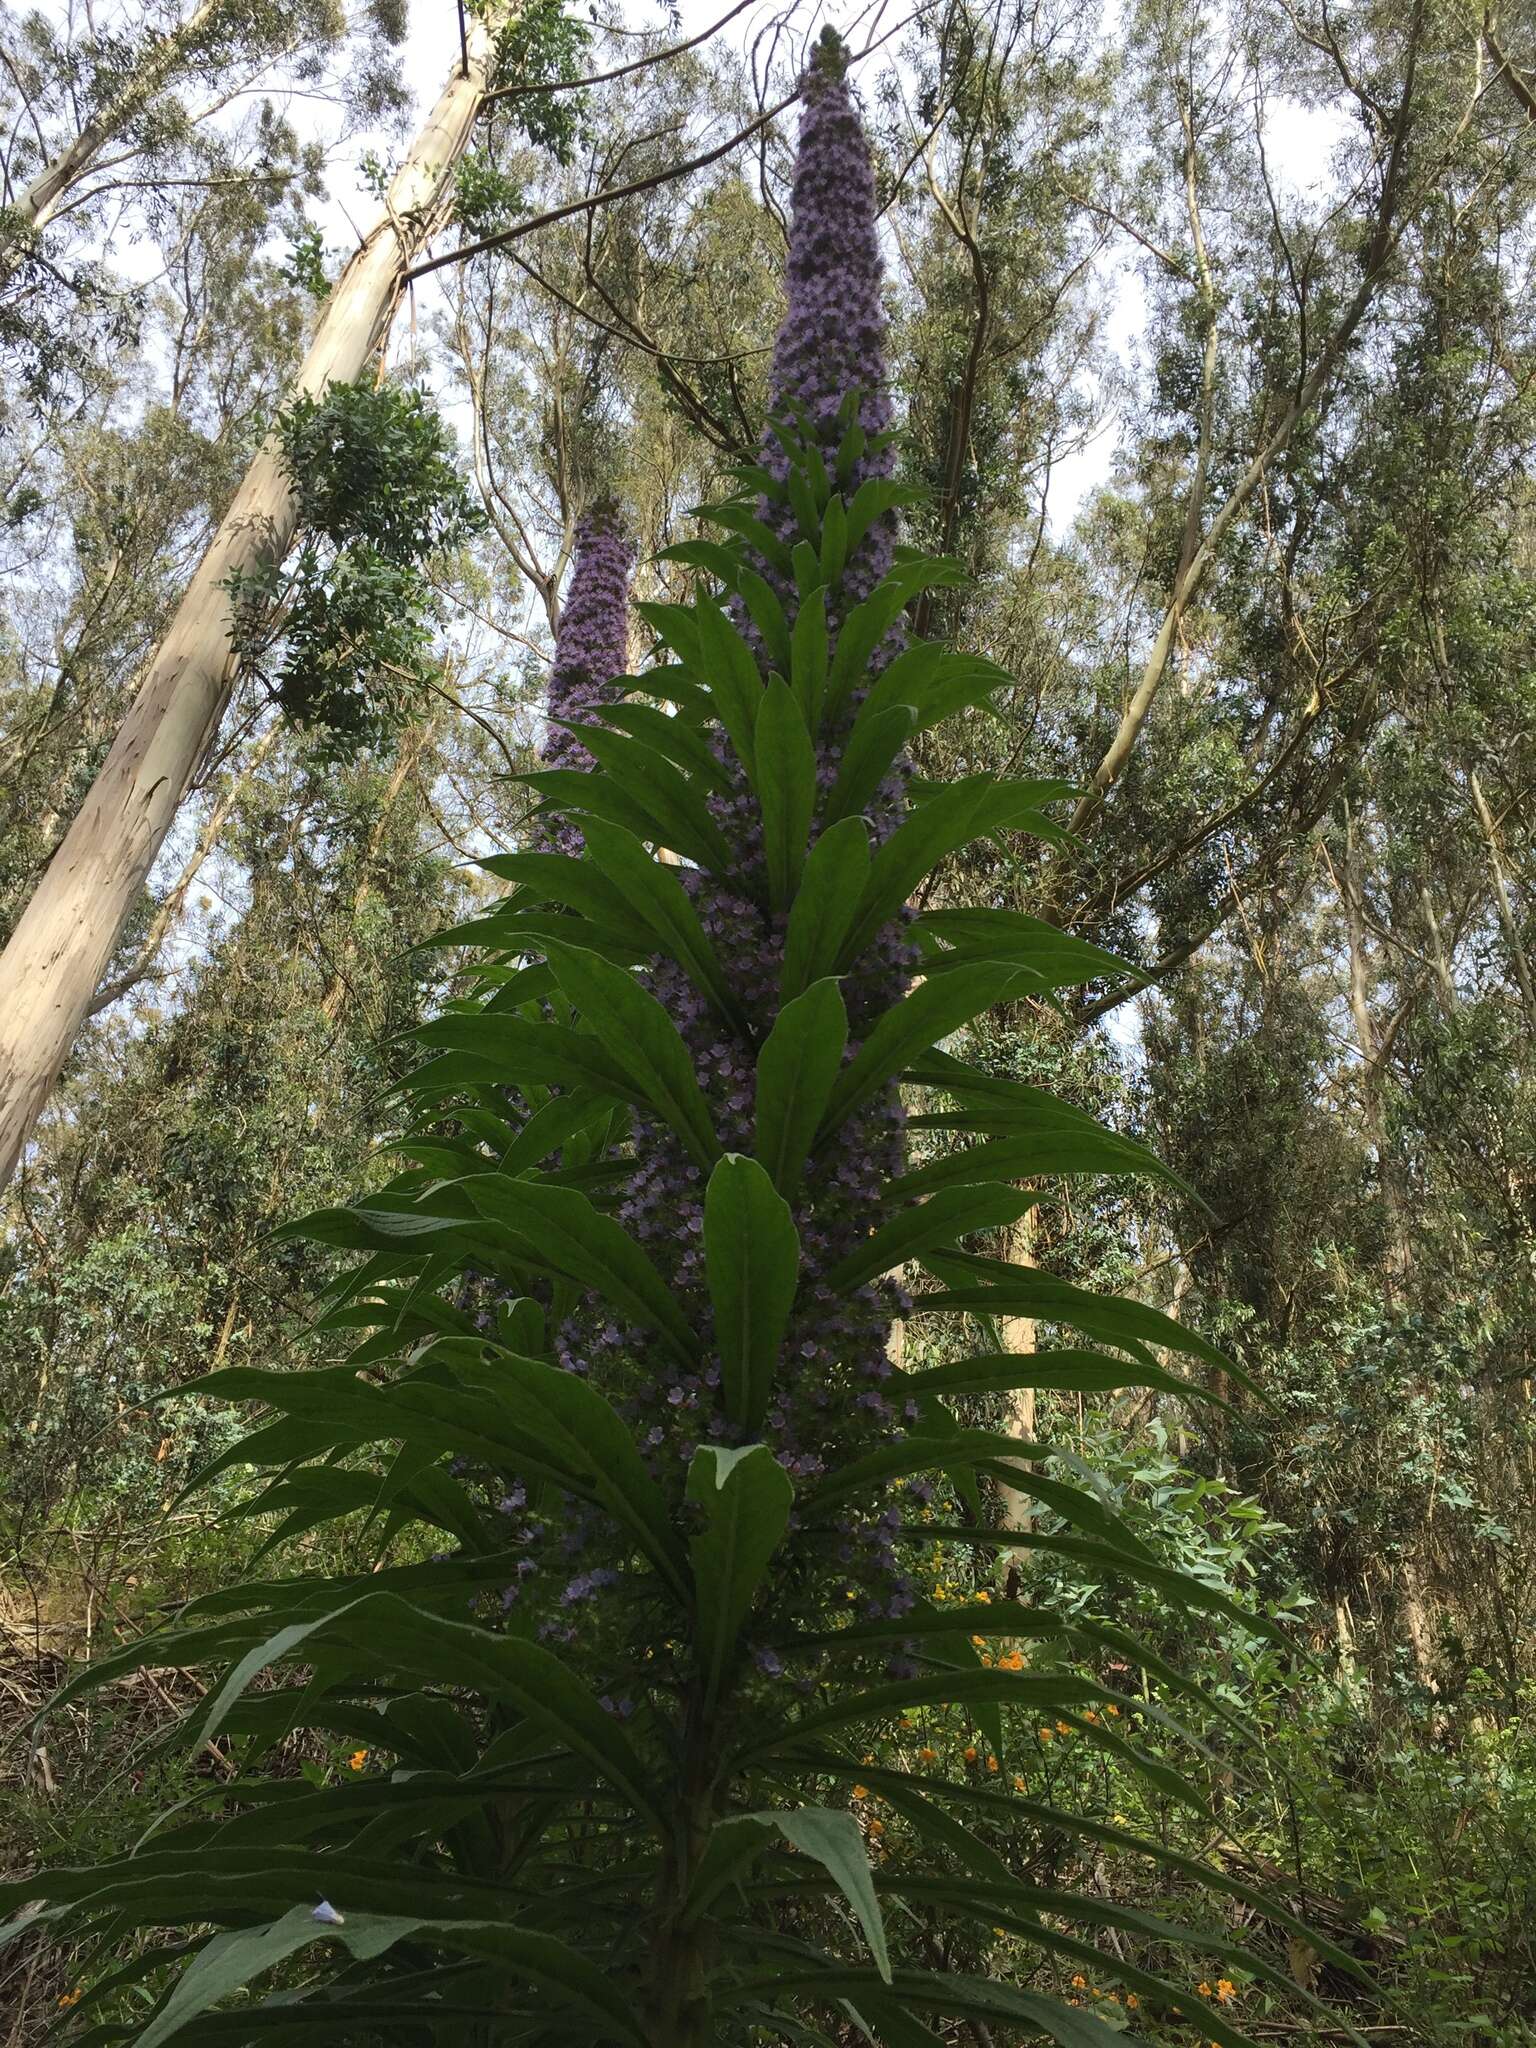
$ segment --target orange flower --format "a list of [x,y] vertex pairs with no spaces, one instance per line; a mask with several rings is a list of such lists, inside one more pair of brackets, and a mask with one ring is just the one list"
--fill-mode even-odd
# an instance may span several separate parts
[[83,1986],[78,1986],[59,1997],[57,2004],[60,2009],[68,2009],[77,2003],[83,1995]]
[[986,1760],[987,1769],[991,1773],[997,1773],[1000,1767],[998,1758],[995,1755],[989,1754]]
[[967,1746],[964,1751],[964,1759],[967,1764],[975,1764],[978,1758],[978,1750],[973,1746]]
[[1216,1998],[1224,2004],[1233,2000],[1237,1994],[1234,1982],[1223,1977],[1218,1979],[1215,1991]]
[[1071,1982],[1073,1987],[1079,1989],[1086,1988],[1086,1979],[1083,1975],[1079,1974],[1072,1977]]
[[937,1760],[937,1753],[933,1748],[925,1746],[918,1753],[920,1762],[929,1766]]
[[366,1765],[369,1752],[364,1748],[359,1748],[348,1757],[348,1767],[355,1772],[361,1772]]
[[1071,1724],[1064,1720],[1058,1720],[1056,1727],[1058,1732],[1063,1735],[1068,1735],[1071,1731]]
[[869,1798],[868,1788],[861,1784],[855,1784],[851,1792],[852,1800],[860,1801]]
[[1125,2000],[1126,2005],[1130,2010],[1135,2010],[1139,2008],[1139,1996],[1133,1992],[1127,1992]]
[[1054,1738],[1054,1732],[1050,1727],[1042,1726],[1038,1732],[1041,1741],[1047,1743],[1051,1742]]
[[1027,1790],[1025,1778],[1021,1775],[1015,1775],[1013,1782],[1014,1789],[1019,1793],[1023,1793]]
[[877,1817],[871,1817],[867,1824],[868,1833],[877,1837],[884,1833],[884,1822]]
[[1089,1709],[1085,1711],[1084,1718],[1090,1725],[1098,1725],[1099,1721],[1099,1716],[1094,1710]]
[[974,1646],[981,1647],[985,1646],[987,1638],[980,1634],[972,1634],[971,1641]]
[[1116,1704],[1108,1704],[1105,1710],[1108,1716],[1115,1718],[1119,1718],[1121,1714],[1121,1710]]
[[1208,1982],[1202,1981],[1197,1986],[1198,1994],[1203,1997],[1208,1998],[1212,1996],[1212,1987]]

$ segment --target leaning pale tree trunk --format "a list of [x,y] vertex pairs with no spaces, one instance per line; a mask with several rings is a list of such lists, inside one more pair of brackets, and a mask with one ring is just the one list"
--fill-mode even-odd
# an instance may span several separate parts
[[[156,43],[117,96],[108,102],[81,130],[78,136],[42,169],[26,190],[7,206],[8,225],[35,233],[46,224],[64,197],[90,169],[104,147],[156,96],[215,17],[230,5],[230,0],[201,0],[188,17]],[[14,252],[0,253],[0,276],[14,262]]]
[[[0,957],[0,1185],[8,1179],[66,1059],[164,838],[227,707],[234,678],[228,578],[284,557],[296,530],[296,505],[273,443],[267,443],[247,474],[191,582],[99,775]],[[385,210],[335,285],[290,397],[358,378],[383,342],[404,273],[448,209],[455,167],[471,136],[493,57],[496,24],[481,19],[469,31],[465,54],[392,182]]]

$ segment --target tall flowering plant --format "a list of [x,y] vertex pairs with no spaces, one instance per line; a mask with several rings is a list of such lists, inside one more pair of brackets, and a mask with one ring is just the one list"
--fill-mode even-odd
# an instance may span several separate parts
[[[1157,1348],[1219,1363],[1200,1336],[1152,1311],[965,1248],[1024,1213],[1042,1176],[1156,1171],[1148,1155],[1065,1104],[938,1049],[991,1007],[1097,975],[1103,957],[1031,919],[993,908],[914,910],[937,863],[984,833],[1050,836],[1061,785],[980,774],[932,787],[910,773],[913,735],[986,700],[1002,678],[988,662],[902,635],[909,600],[953,571],[897,543],[871,169],[833,41],[808,72],[771,437],[735,499],[707,511],[721,537],[673,550],[699,577],[689,603],[644,608],[658,658],[622,692],[602,688],[627,565],[608,534],[562,638],[574,682],[535,784],[547,820],[530,849],[492,863],[511,889],[460,941],[480,949],[482,994],[426,1027],[407,1170],[380,1196],[296,1227],[365,1257],[339,1286],[324,1327],[358,1341],[344,1362],[315,1372],[216,1372],[200,1393],[262,1404],[263,1420],[227,1458],[265,1475],[248,1508],[273,1520],[273,1543],[344,1524],[359,1569],[255,1581],[190,1606],[172,1630],[92,1667],[82,1687],[146,1663],[222,1669],[188,1725],[193,1741],[227,1741],[240,1771],[121,1860],[11,1886],[26,1930],[199,1928],[184,1964],[150,1947],[73,2008],[102,2042],[136,2035],[112,2004],[130,1979],[156,1987],[139,2048],[165,2041],[714,2044],[938,2041],[958,2024],[1096,2048],[1103,2028],[1075,2002],[985,1967],[1000,1937],[1072,1972],[1087,1965],[1226,2048],[1244,2041],[1225,2013],[1093,1941],[1107,1927],[1166,1948],[1210,1941],[1102,1897],[1041,1887],[1018,1844],[1074,1837],[1192,1870],[1160,1842],[1006,1790],[1019,1713],[1071,1730],[1168,1798],[1195,1797],[1169,1764],[1140,1748],[1124,1674],[1140,1665],[1162,1735],[1185,1680],[1132,1638],[1030,1599],[1030,1552],[1043,1550],[1211,1609],[1222,1597],[1166,1569],[1098,1496],[964,1415],[969,1397],[1026,1387],[1174,1386]],[[892,1361],[899,1320],[1027,1315],[1062,1335],[1053,1347],[907,1370]],[[932,1598],[935,1544],[1013,1559],[1017,1597]],[[318,1783],[272,1765],[300,1735],[351,1747],[350,1765]],[[984,1768],[946,1767],[918,1725],[930,1714],[963,1715]],[[1035,1494],[1031,1528],[1000,1527],[993,1486]],[[868,1813],[876,1793],[902,1832],[898,1856]],[[911,1128],[939,1135],[920,1164],[906,1152]]]

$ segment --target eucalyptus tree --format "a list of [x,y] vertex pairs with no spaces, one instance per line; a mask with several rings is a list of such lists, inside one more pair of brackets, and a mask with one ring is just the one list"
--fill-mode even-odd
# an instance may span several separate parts
[[146,293],[141,354],[101,368],[70,404],[52,404],[12,449],[6,480],[10,504],[0,574],[8,606],[0,656],[0,928],[7,932],[104,758],[142,665],[151,652],[301,350],[308,303],[265,248],[270,216],[248,193],[183,194],[161,226],[168,239],[161,279]]
[[[250,577],[285,556],[297,523],[299,501],[275,446],[267,446],[249,469],[191,579],[168,631],[151,660],[95,782],[0,956],[0,1173],[9,1176],[72,1044],[178,806],[220,724],[233,683],[231,578]],[[318,397],[328,385],[357,379],[379,346],[405,266],[452,201],[454,167],[467,144],[496,55],[495,24],[478,20],[444,90],[391,183],[384,211],[329,293],[293,393]]]
[[[315,191],[329,140],[312,112],[320,99],[335,103],[334,128],[379,124],[398,113],[403,99],[394,50],[405,30],[400,0],[369,0],[355,9],[327,0],[271,7],[242,0],[153,1],[109,10],[68,8],[61,19],[8,4],[0,15],[0,107],[8,137],[0,162],[0,354],[9,388],[0,426],[20,431],[19,398],[42,402],[52,385],[75,386],[108,341],[120,347],[138,326],[141,284],[121,261],[142,234],[155,235],[178,193],[245,190],[285,215],[291,234],[304,241],[303,200]],[[278,107],[294,91],[307,102],[311,140],[303,142]]]

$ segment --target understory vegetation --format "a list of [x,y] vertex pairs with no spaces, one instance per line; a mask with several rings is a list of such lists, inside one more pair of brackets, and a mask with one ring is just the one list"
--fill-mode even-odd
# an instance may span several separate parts
[[[0,9],[6,210],[0,213],[0,941],[110,777],[108,749],[249,464],[275,461],[293,505],[293,542],[225,580],[228,701],[0,1208],[0,2044],[990,2048],[1013,2042],[1260,2048],[1293,2040],[1536,2048],[1536,836],[1536,580],[1530,511],[1536,18],[1443,4],[939,2],[902,17],[668,18],[476,0],[459,25],[395,5]],[[440,220],[383,300],[368,373],[301,389],[296,369],[350,275],[338,200],[388,190],[444,74],[482,79]]]

